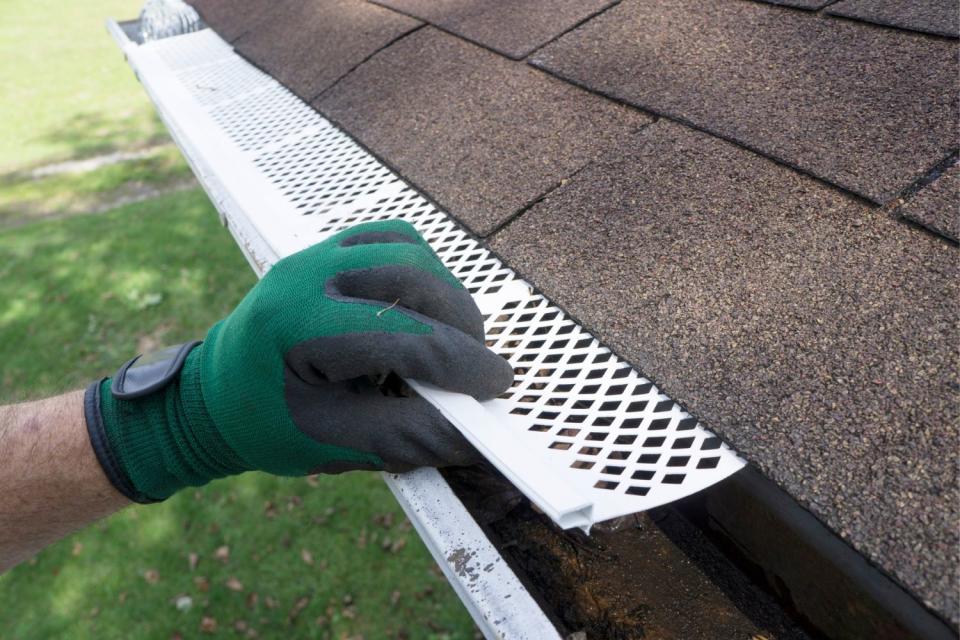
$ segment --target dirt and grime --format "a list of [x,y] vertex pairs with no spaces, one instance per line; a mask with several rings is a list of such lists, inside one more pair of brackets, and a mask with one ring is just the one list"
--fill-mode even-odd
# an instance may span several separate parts
[[534,508],[505,480],[483,469],[460,469],[444,472],[447,480],[563,635],[579,634],[588,640],[731,638],[750,640],[806,639],[810,637],[767,593],[752,583],[696,528],[673,508],[663,508],[596,526],[589,537],[576,530],[562,531]]

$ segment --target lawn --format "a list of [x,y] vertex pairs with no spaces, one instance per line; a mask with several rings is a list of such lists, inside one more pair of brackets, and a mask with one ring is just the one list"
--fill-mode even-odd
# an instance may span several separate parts
[[0,85],[3,89],[0,105],[0,174],[37,165],[117,150],[148,146],[167,139],[163,128],[104,27],[106,17],[136,17],[142,4],[141,0],[81,0],[75,3],[52,0],[3,0],[0,4]]
[[[201,190],[188,184],[188,168],[168,141],[143,94],[102,27],[103,16],[135,16],[140,2],[95,0],[78,3],[10,0],[0,3],[0,73],[5,89],[0,105],[0,367],[0,403],[21,400],[73,389],[113,370],[136,352],[201,336],[208,326],[230,311],[255,280],[252,273]],[[58,543],[0,578],[0,638],[166,638],[206,636],[277,638],[474,638],[471,620],[377,474],[354,473],[341,476],[289,479],[250,473],[182,493],[159,505],[131,507]],[[88,170],[45,172],[44,166],[110,152],[144,150],[138,157]],[[142,201],[114,207],[132,195]]]

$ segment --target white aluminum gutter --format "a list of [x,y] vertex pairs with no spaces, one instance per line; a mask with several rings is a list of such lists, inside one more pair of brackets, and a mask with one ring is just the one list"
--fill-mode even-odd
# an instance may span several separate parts
[[[130,25],[108,25],[171,133],[255,271],[261,276],[277,259],[312,245],[341,229],[365,221],[398,218],[414,223],[444,262],[473,295],[486,319],[487,345],[511,361],[517,375],[513,388],[500,399],[482,403],[410,380],[412,386],[445,414],[496,467],[560,526],[588,529],[593,523],[668,503],[711,485],[740,469],[745,462],[651,383],[531,287],[452,220],[344,134],[274,80],[240,57],[209,28],[139,45],[128,37]],[[386,479],[487,637],[551,638],[557,633],[503,561],[464,508],[437,471],[425,470]],[[504,567],[493,576],[472,568],[472,558],[484,558],[483,567]]]

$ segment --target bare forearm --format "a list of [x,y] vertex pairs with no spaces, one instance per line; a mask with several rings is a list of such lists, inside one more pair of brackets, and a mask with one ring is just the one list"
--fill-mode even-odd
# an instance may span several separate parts
[[0,407],[0,537],[0,572],[7,570],[49,544],[78,529],[127,505],[129,501],[114,489],[104,475],[90,444],[83,413],[83,391],[77,391],[44,400]]

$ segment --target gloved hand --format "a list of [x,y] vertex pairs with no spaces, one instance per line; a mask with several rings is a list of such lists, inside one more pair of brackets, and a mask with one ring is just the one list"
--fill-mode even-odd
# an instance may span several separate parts
[[87,391],[85,411],[92,444],[108,477],[125,495],[138,502],[161,501],[186,485],[201,485],[214,478],[256,469],[286,476],[360,469],[406,470],[419,466],[463,465],[475,462],[478,454],[432,406],[419,397],[390,397],[374,384],[390,372],[484,399],[495,397],[511,385],[513,373],[508,363],[485,347],[481,315],[469,295],[410,225],[399,220],[358,225],[277,263],[228,317],[210,328],[205,340],[127,362],[113,378],[94,383]]

